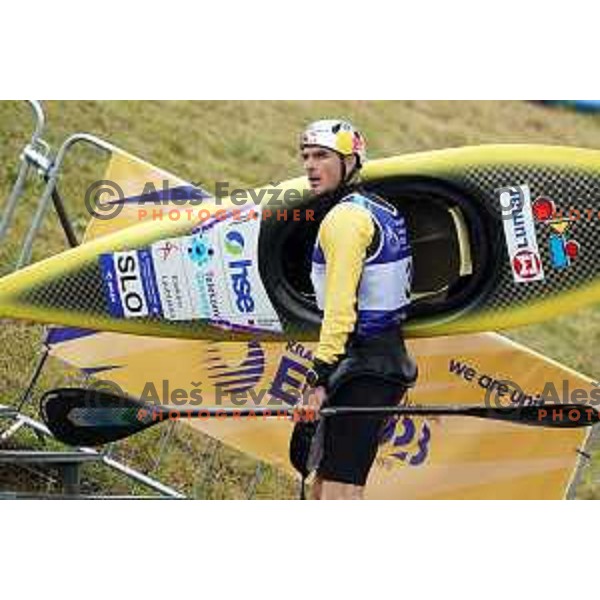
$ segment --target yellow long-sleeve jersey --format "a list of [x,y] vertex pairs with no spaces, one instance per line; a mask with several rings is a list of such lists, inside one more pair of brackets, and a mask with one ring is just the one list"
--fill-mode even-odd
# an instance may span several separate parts
[[375,226],[369,211],[363,207],[352,203],[341,203],[334,207],[325,217],[319,229],[318,240],[327,263],[325,286],[325,306],[318,347],[314,356],[318,360],[328,364],[334,364],[345,352],[345,347],[349,336],[355,326],[357,318],[357,293],[367,252],[375,233]]

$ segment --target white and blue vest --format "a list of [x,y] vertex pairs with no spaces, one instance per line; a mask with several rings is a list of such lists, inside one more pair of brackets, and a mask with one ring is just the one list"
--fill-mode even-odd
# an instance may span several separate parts
[[[393,205],[378,197],[372,198],[360,193],[353,193],[342,199],[339,203],[350,202],[368,211],[377,230],[374,236],[374,241],[378,242],[375,248],[370,247],[365,260],[357,294],[357,320],[354,332],[358,337],[368,337],[397,325],[406,318],[406,309],[410,303],[411,286],[413,269],[412,256],[405,219]],[[313,251],[311,277],[319,309],[324,310],[325,302],[326,260],[317,238]]]

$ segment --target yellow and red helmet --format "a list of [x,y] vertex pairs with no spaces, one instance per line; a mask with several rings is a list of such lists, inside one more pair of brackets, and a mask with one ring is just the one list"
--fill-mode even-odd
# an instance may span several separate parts
[[311,123],[302,133],[300,145],[301,149],[307,146],[320,146],[333,150],[343,156],[347,156],[356,155],[358,159],[358,167],[361,167],[367,159],[366,152],[366,143],[363,135],[350,123],[346,121],[335,119],[330,119],[326,120],[321,120]]

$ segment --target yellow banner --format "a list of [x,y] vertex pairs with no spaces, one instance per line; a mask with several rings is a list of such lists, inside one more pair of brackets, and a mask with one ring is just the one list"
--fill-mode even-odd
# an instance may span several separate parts
[[[189,216],[183,212],[192,205],[198,210],[198,203],[184,201],[190,194],[185,191],[191,188],[190,184],[174,175],[121,150],[115,149],[112,153],[103,178],[108,183],[113,195],[99,200],[107,202],[119,202],[123,207],[108,219],[91,219],[86,230],[85,237],[86,241],[112,233],[148,220],[179,220]],[[167,198],[178,198],[177,202],[166,202]],[[184,213],[178,216],[173,213]],[[117,193],[120,198],[114,198]]]
[[[389,427],[367,486],[368,498],[564,498],[587,434],[586,430],[541,428],[461,417],[425,418],[403,417]],[[237,343],[158,339],[102,333],[61,342],[54,347],[53,354],[116,384],[133,396],[164,405],[191,406],[267,406],[274,410],[297,399],[312,348],[295,343]],[[496,334],[478,334],[412,341],[409,346],[420,367],[420,380],[408,399],[416,404],[483,404],[490,388],[492,402],[497,400],[497,390],[505,391],[501,403],[533,400],[543,392],[571,402],[574,394],[594,401],[592,381]],[[287,419],[259,419],[190,421],[190,425],[260,459],[290,469],[287,447],[292,425]]]

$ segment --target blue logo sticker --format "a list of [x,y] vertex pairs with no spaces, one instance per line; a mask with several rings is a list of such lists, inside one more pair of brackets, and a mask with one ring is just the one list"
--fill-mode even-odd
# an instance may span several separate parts
[[234,256],[240,256],[242,253],[245,246],[245,242],[243,237],[239,231],[231,230],[226,235],[224,244],[226,249],[228,253]]

